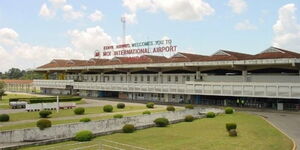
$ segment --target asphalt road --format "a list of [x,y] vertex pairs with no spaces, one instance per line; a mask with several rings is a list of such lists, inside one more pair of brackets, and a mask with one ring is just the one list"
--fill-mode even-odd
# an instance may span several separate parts
[[297,147],[298,150],[300,150],[300,113],[296,113],[282,112],[250,112],[248,113],[256,114],[262,116],[272,123],[288,135],[295,140]]

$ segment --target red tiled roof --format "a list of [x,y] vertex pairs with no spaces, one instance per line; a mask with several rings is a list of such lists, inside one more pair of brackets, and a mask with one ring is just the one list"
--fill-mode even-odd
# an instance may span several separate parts
[[199,61],[204,60],[204,59],[209,56],[207,56],[195,54],[187,53],[178,52],[169,59],[170,62],[186,62],[195,61]]
[[253,58],[253,55],[242,53],[235,52],[226,50],[220,50],[214,54],[206,59],[208,61],[220,61],[237,60],[244,60]]
[[11,83],[16,84],[32,84],[33,80],[21,80],[7,79],[4,79],[0,80],[1,81],[2,81],[7,84],[13,84]]
[[254,56],[254,58],[259,59],[268,59],[285,58],[300,58],[300,54],[298,53],[286,50],[274,47],[271,47],[266,50]]
[[177,53],[170,58],[167,58],[163,56],[145,55],[133,57],[115,57],[112,59],[98,59],[94,58],[89,60],[69,60],[55,59],[49,63],[37,68],[56,68],[61,67],[84,66],[95,66],[108,65],[127,64],[131,64],[154,63],[158,63],[177,62],[181,62],[204,61],[226,61],[237,60],[260,59],[265,59],[288,58],[300,58],[300,54],[295,52],[285,50],[273,47],[270,48],[257,55],[253,55],[225,50],[220,50],[214,54],[210,56],[198,55],[199,54],[183,53],[181,52]]

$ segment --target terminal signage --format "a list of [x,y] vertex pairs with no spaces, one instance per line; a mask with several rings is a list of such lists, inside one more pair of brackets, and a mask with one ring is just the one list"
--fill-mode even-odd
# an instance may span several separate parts
[[149,41],[133,43],[128,44],[112,45],[105,46],[103,47],[101,52],[97,50],[96,52],[95,50],[95,57],[100,57],[100,55],[104,57],[115,56],[122,56],[126,55],[127,56],[134,55],[151,54],[156,53],[175,52],[177,51],[177,46],[172,45],[172,40],[170,39],[166,40]]

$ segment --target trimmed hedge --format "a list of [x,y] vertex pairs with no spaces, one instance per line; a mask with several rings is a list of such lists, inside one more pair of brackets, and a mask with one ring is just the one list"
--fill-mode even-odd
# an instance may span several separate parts
[[169,124],[169,120],[166,118],[158,118],[154,120],[154,123],[157,125],[155,126],[161,127],[165,127]]
[[187,115],[186,117],[185,115],[185,121],[188,122],[192,122],[194,119],[195,118],[191,115]]
[[194,109],[194,106],[191,104],[189,104],[184,107],[187,109]]
[[122,129],[124,133],[132,133],[136,130],[135,129],[134,125],[130,124],[125,124]]
[[113,110],[113,106],[111,105],[106,105],[103,107],[103,111],[106,112],[112,112]]
[[216,116],[214,112],[208,112],[206,115],[207,118],[214,118]]
[[115,118],[123,118],[123,115],[121,114],[116,114],[112,117]]
[[150,115],[152,113],[149,111],[144,111],[143,114],[145,115],[146,114]]
[[[31,98],[11,98],[10,97],[9,102],[21,101],[25,101],[29,103],[48,103],[55,102],[57,101],[57,97],[33,97]],[[62,102],[79,101],[83,98],[76,96],[61,96],[60,98],[59,96],[59,101]]]
[[175,107],[171,105],[170,105],[168,106],[167,106],[166,110],[169,111],[175,111]]
[[79,115],[83,115],[85,113],[85,109],[83,107],[79,107],[74,109],[74,114]]
[[0,114],[0,122],[5,122],[9,121],[10,118],[8,114]]
[[43,110],[39,112],[40,118],[47,118],[50,114],[51,116],[52,112],[48,110]]
[[89,118],[82,118],[81,117],[80,122],[90,122],[92,120]]
[[147,108],[154,108],[154,103],[152,102],[148,102],[146,105]]
[[228,108],[225,108],[225,114],[233,114],[234,113],[234,109],[230,107],[226,107]]
[[236,129],[237,128],[237,124],[235,123],[226,123],[226,127],[227,131],[230,131],[232,129]]
[[93,137],[93,135],[91,131],[87,130],[82,130],[84,131],[80,131],[76,133],[75,138],[76,141],[90,141]]
[[118,103],[117,106],[118,109],[124,109],[125,108],[125,104],[123,103]]
[[52,126],[52,124],[50,120],[44,119],[40,119],[42,120],[38,120],[36,124],[37,126],[37,128],[38,126],[40,130],[45,130],[43,129],[48,128]]

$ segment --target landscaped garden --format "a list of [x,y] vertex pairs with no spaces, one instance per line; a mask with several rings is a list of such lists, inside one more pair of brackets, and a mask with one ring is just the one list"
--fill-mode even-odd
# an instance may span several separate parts
[[[110,135],[97,137],[88,142],[82,142],[72,141],[49,145],[24,148],[27,149],[72,149],[76,148],[91,149],[100,149],[98,148],[108,149],[119,148],[127,150],[136,148],[136,147],[148,149],[163,150],[168,149],[183,150],[181,149],[197,150],[201,149],[208,150],[230,150],[234,149],[243,150],[288,150],[292,148],[292,142],[284,135],[260,117],[258,116],[245,113],[235,113],[233,114],[223,114],[215,116],[212,114],[208,115],[207,118],[195,120],[191,122],[184,122],[163,127],[155,127],[142,130],[138,130],[131,133],[118,133]],[[237,125],[236,130],[238,135],[234,137],[228,136],[228,132],[225,127],[226,123],[234,123]]]

